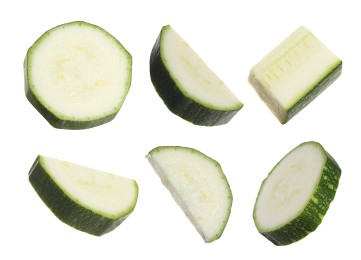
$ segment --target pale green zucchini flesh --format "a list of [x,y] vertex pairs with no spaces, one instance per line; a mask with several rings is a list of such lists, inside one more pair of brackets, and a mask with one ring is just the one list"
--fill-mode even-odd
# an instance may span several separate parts
[[74,228],[93,235],[100,236],[113,230],[121,224],[129,215],[134,210],[138,196],[138,187],[135,180],[130,179],[65,161],[60,160],[39,155],[35,161],[29,172],[29,181],[39,196],[56,217],[65,223]]
[[319,40],[308,30],[304,27],[300,27],[280,44],[276,47],[251,69],[249,76],[249,81],[261,98],[282,124],[286,123],[312,101],[329,86],[340,76],[342,69],[342,61],[336,56]]
[[233,199],[231,189],[219,163],[213,159],[194,149],[185,147],[173,146],[163,146],[152,149],[146,156],[153,168],[160,178],[163,184],[169,191],[177,203],[202,237],[204,241],[208,243],[220,238],[224,230],[229,218]]
[[324,148],[318,142],[305,142],[296,147],[283,158],[278,163],[272,170],[262,184],[254,207],[253,217],[258,231],[276,245],[287,245],[298,241],[305,237],[316,229],[321,223],[329,207],[335,196],[341,174],[341,170],[338,164]]
[[28,100],[53,127],[67,129],[82,129],[94,127],[111,121],[119,111],[125,99],[130,88],[132,68],[132,57],[119,41],[106,31],[98,26],[84,22],[77,21],[57,26],[47,31],[28,49],[24,63],[25,83],[25,92]]
[[243,105],[229,88],[225,84],[206,64],[181,36],[169,25],[163,27],[155,43],[151,53],[150,62],[150,76],[155,89],[169,110],[180,117],[196,125],[214,126],[228,123],[231,119],[243,106]]

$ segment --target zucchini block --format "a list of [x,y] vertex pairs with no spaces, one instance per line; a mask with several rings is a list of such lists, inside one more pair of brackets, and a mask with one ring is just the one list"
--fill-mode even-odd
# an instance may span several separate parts
[[47,31],[28,49],[24,63],[25,85],[25,92],[28,100],[53,127],[65,129],[84,129],[94,127],[111,121],[119,111],[125,99],[130,88],[132,68],[132,57],[117,39],[101,28],[95,25],[80,21],[60,25]]
[[268,54],[257,64],[251,70],[249,76],[249,81],[261,98],[282,124],[286,123],[312,101],[329,86],[340,76],[342,69],[342,61],[336,56],[306,28],[301,26]]
[[96,236],[100,236],[113,230],[121,224],[130,214],[134,210],[138,196],[138,186],[135,180],[134,180],[67,162],[39,155],[30,170],[29,175],[29,181],[39,196],[56,217],[63,222],[76,229]]
[[169,25],[163,27],[155,43],[151,53],[150,62],[150,76],[155,89],[165,104],[171,112],[188,121],[196,125],[211,126],[220,125],[228,123],[231,118],[244,106],[225,84],[205,63],[180,35]]
[[253,216],[256,227],[260,233],[276,245],[288,245],[298,241],[305,237],[316,229],[321,223],[329,207],[335,196],[341,174],[341,170],[338,164],[319,143],[310,141],[300,144],[285,156],[272,170],[262,184],[254,207]]
[[169,191],[176,202],[180,207],[206,243],[210,243],[221,237],[229,218],[233,199],[231,190],[228,182],[218,162],[202,153],[192,148],[175,146],[162,146],[153,149],[146,156],[153,168],[160,178],[163,184]]

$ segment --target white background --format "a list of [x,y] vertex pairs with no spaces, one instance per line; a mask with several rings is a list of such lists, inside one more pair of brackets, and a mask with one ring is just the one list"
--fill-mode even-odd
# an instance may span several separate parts
[[[359,83],[361,50],[360,30],[361,18],[357,1],[225,1],[162,1],[158,0],[148,1],[67,1],[14,1],[1,1],[0,8],[1,46],[0,50],[1,100],[0,105],[1,121],[0,152],[1,156],[0,219],[1,244],[0,259],[18,259],[26,257],[33,259],[192,259],[258,259],[263,256],[272,259],[305,259],[347,257],[359,260],[360,206],[360,130],[359,101],[361,93]],[[81,20],[98,25],[114,35],[133,56],[133,78],[130,91],[121,110],[115,119],[109,123],[92,129],[75,131],[53,129],[31,105],[24,96],[23,62],[27,50],[40,35],[52,27],[76,20]],[[290,150],[302,142],[311,140],[320,142],[338,162],[343,171],[336,197],[322,223],[315,232],[297,243],[284,247],[275,246],[257,232],[252,219],[252,210],[260,184],[274,165]],[[140,188],[137,206],[131,216],[111,233],[98,237],[77,231],[60,222],[47,208],[39,198],[28,181],[28,171],[38,154],[65,160],[136,179]],[[162,26],[170,23],[175,29],[234,92],[244,104],[243,109],[227,125],[209,128],[192,125],[169,112],[154,90],[149,77],[149,58],[152,47]],[[312,103],[286,125],[281,125],[260,99],[247,81],[250,68],[269,51],[302,24],[306,26],[338,56],[344,61],[343,73],[337,81]],[[177,145],[193,147],[216,159],[222,166],[231,186],[234,198],[231,216],[222,237],[209,245],[204,242],[164,187],[145,158],[146,152],[160,145]]]

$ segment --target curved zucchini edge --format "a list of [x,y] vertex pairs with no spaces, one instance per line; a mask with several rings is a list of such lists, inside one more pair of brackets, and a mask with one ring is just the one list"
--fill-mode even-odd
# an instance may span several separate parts
[[[151,150],[146,156],[146,157],[155,171],[159,176],[163,182],[160,172],[162,171],[158,166],[153,160],[152,157],[153,154],[161,151],[167,149],[175,149],[173,150],[180,149],[187,150],[193,153],[199,154],[200,156],[213,163],[216,168],[218,168],[219,172],[227,185],[229,192],[229,196],[227,197],[229,200],[229,206],[227,210],[227,217],[223,220],[223,224],[214,236],[207,239],[206,238],[195,221],[190,214],[187,214],[187,208],[184,203],[180,197],[171,192],[171,195],[180,207],[196,229],[206,243],[210,243],[221,238],[222,235],[226,227],[231,214],[232,207],[233,201],[233,196],[231,188],[226,176],[224,173],[222,168],[219,162],[200,151],[196,149],[188,147],[178,146],[158,146]],[[169,188],[169,184],[165,185],[169,191],[175,188]]]
[[[76,21],[68,23],[59,25],[43,33],[27,51],[23,65],[24,69],[25,94],[27,99],[34,107],[54,128],[74,130],[78,130],[91,128],[107,123],[111,121],[115,118],[123,104],[130,89],[132,78],[132,56],[118,40],[112,35],[108,32],[102,28],[96,25],[81,21]],[[129,58],[129,78],[127,82],[127,85],[123,100],[121,100],[119,105],[115,111],[115,112],[96,119],[90,118],[83,120],[73,119],[75,120],[64,119],[57,115],[49,109],[39,100],[34,92],[33,92],[31,83],[30,83],[28,75],[29,75],[28,69],[31,67],[28,63],[29,57],[33,48],[42,40],[43,36],[60,27],[63,27],[69,24],[75,24],[73,23],[85,24],[85,25],[94,27],[102,31],[108,37],[115,41],[128,56]]]
[[216,110],[205,106],[184,95],[177,86],[177,84],[172,77],[163,63],[162,55],[160,50],[162,31],[164,30],[164,26],[152,49],[150,60],[150,73],[151,79],[156,91],[163,101],[169,110],[178,116],[196,125],[211,126],[222,125],[228,123],[233,117],[242,107],[243,105],[233,110],[226,111]]
[[112,231],[120,225],[131,213],[135,207],[129,208],[128,212],[123,216],[117,219],[111,219],[101,215],[81,206],[68,197],[64,192],[52,179],[40,163],[40,156],[38,156],[32,166],[29,172],[29,181],[40,198],[59,220],[68,225],[76,229],[96,236],[100,236]]
[[[49,123],[49,124],[55,128],[61,129],[78,130],[86,129],[95,127],[109,122],[115,118],[118,112],[112,114],[98,119],[87,121],[79,121],[65,120],[60,118],[54,113],[45,107],[36,97],[31,89],[30,85],[27,79],[27,70],[26,65],[24,65],[25,73],[25,95],[28,100],[34,107]],[[24,63],[28,62],[26,58]]]
[[[315,230],[320,225],[334,198],[335,197],[341,175],[341,169],[334,159],[319,143],[313,142],[319,145],[327,158],[323,168],[323,170],[318,183],[315,187],[314,193],[304,209],[300,211],[300,214],[291,221],[285,225],[280,227],[276,227],[274,231],[265,231],[258,228],[254,210],[253,214],[253,218],[257,228],[260,233],[274,244],[278,246],[283,246],[291,244],[302,239]],[[261,185],[260,192],[262,189],[262,185],[266,182],[267,178],[266,178]],[[270,175],[273,171],[273,168],[270,173]]]

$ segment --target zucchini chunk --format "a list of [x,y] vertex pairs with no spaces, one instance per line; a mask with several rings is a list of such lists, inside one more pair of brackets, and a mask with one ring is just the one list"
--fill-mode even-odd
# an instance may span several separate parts
[[72,163],[39,155],[36,159],[29,173],[29,181],[39,196],[56,217],[63,222],[76,229],[96,236],[100,236],[113,230],[121,224],[129,215],[134,209],[137,201],[138,193],[138,187],[136,181],[131,179],[89,168]]
[[335,196],[341,174],[341,170],[338,164],[326,151],[318,142],[305,142],[296,147],[283,158],[272,170],[262,184],[254,207],[253,216],[255,224],[259,232],[276,245],[287,245],[296,242],[305,237],[316,229],[321,224],[322,220]]
[[28,100],[53,127],[65,129],[84,129],[94,127],[111,121],[119,111],[125,99],[130,88],[132,68],[132,57],[117,39],[101,28],[95,25],[80,21],[60,25],[47,31],[28,49],[24,63],[25,83],[25,92]]
[[340,76],[342,69],[342,61],[336,56],[306,28],[301,26],[267,55],[257,64],[251,70],[249,76],[249,81],[261,98],[282,124],[286,123],[312,101],[329,86]]
[[169,191],[176,202],[180,207],[202,237],[205,242],[208,243],[220,238],[224,230],[230,215],[233,197],[227,180],[218,162],[202,153],[192,148],[173,146],[163,146],[152,149],[146,156],[153,168],[160,178],[163,184]]
[[205,63],[198,55],[176,31],[169,25],[163,27],[155,43],[151,53],[150,62],[150,76],[155,89],[169,110],[180,117],[196,125],[212,126],[226,124],[241,109],[243,105],[225,84]]

